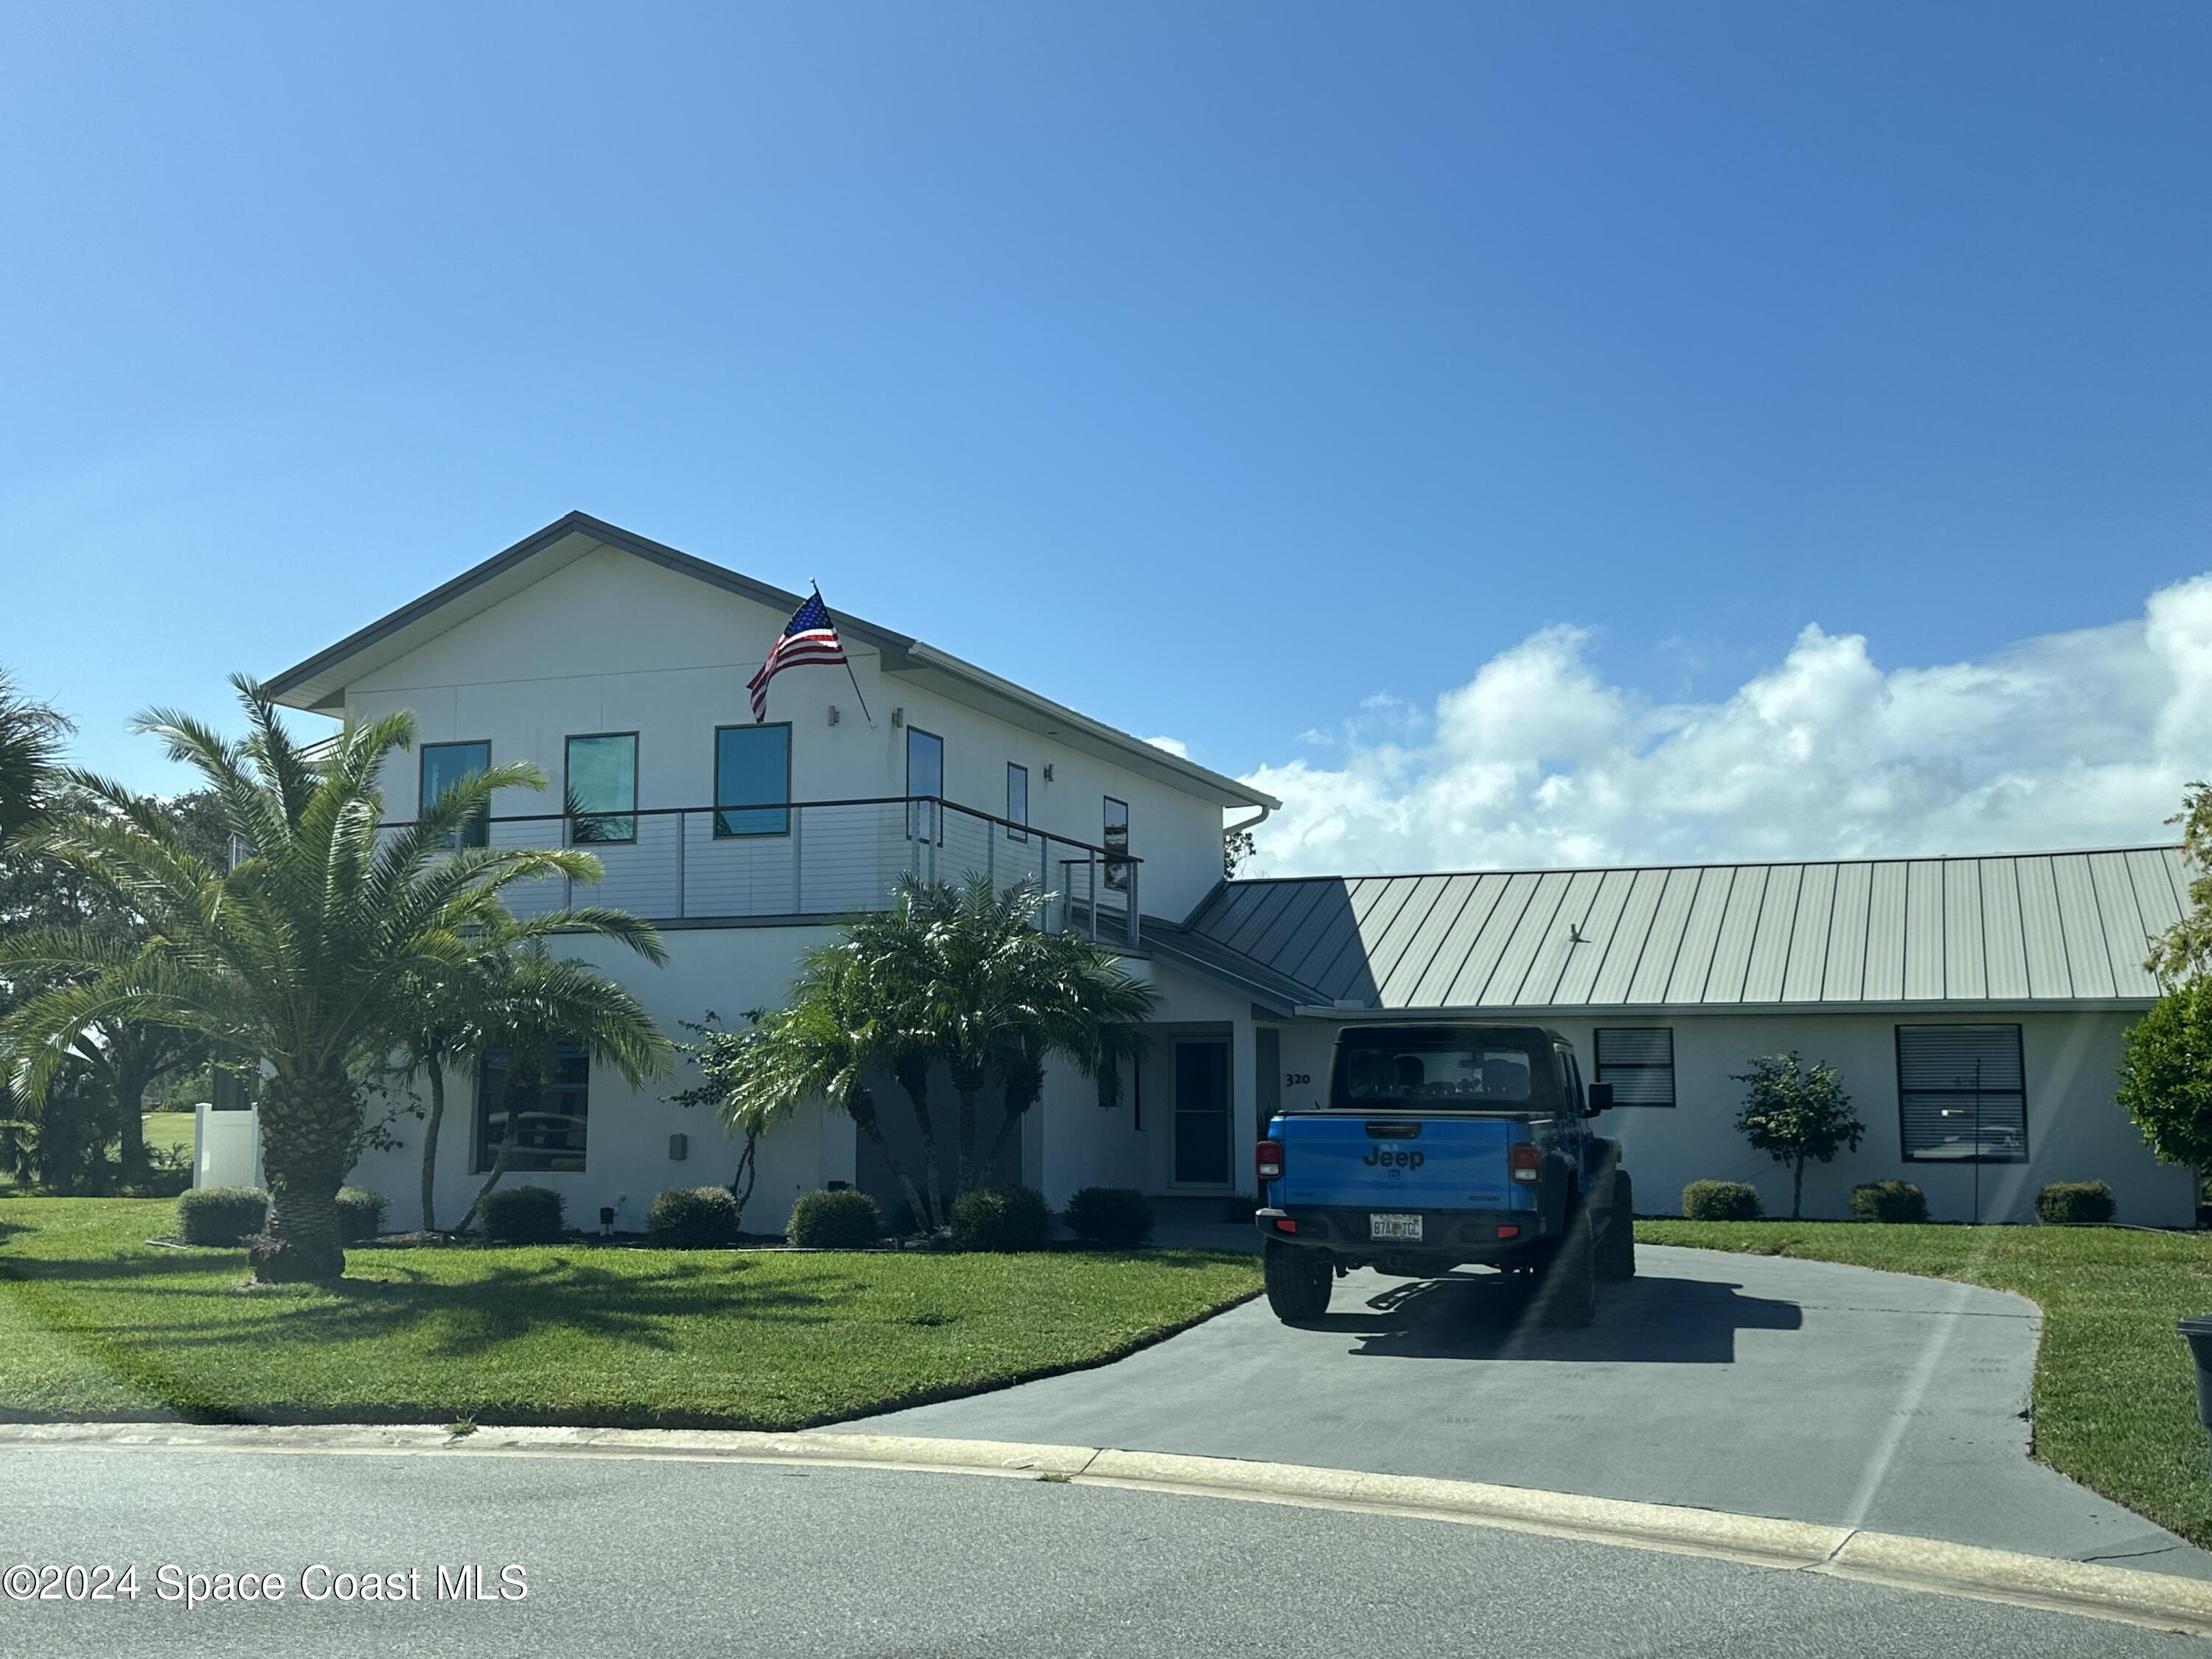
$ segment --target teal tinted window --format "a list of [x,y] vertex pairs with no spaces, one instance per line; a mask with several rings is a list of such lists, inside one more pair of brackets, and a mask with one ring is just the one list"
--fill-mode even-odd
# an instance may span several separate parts
[[[426,810],[463,779],[489,769],[489,745],[488,742],[460,742],[425,744],[420,751],[420,802]],[[477,815],[463,826],[453,845],[483,848],[488,842],[488,825],[483,814]]]
[[566,808],[570,817],[571,841],[578,844],[635,841],[636,833],[636,734],[623,733],[569,738],[567,741],[565,775]]
[[715,836],[779,836],[789,833],[790,727],[789,724],[723,726],[716,732],[715,779]]

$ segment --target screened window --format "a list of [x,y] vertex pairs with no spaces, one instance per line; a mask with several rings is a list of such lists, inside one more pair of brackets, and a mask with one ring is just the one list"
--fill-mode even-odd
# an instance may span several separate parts
[[1671,1028],[1615,1028],[1597,1030],[1595,1034],[1595,1080],[1612,1085],[1615,1105],[1672,1108],[1676,1104]]
[[1025,829],[1015,826],[1026,826],[1028,820],[1028,769],[1023,766],[1009,763],[1007,769],[1006,817],[1009,820],[1008,839],[1024,842],[1028,839]]
[[789,833],[791,744],[789,723],[723,726],[716,730],[715,779],[715,836],[784,836]]
[[1124,890],[1128,885],[1129,814],[1127,802],[1106,796],[1103,805],[1103,831],[1102,843],[1106,852],[1104,878],[1107,887]]
[[[424,744],[420,751],[419,799],[423,809],[427,809],[461,781],[489,769],[490,744],[487,742],[455,742]],[[449,846],[480,848],[488,844],[488,823],[483,814],[475,814],[461,827]]]
[[509,1170],[581,1171],[585,1169],[590,1060],[580,1046],[561,1048],[550,1079],[517,1078],[510,1090],[511,1055],[504,1049],[489,1050],[481,1066],[477,1120],[476,1172],[488,1172],[497,1159],[511,1126],[517,1140],[507,1166]]
[[579,844],[634,842],[636,838],[636,733],[620,733],[570,737],[566,744],[565,785],[571,842]]
[[2027,1158],[2021,1028],[2018,1024],[1899,1026],[1896,1032],[1903,1155],[1909,1159],[1936,1161],[2015,1162]]

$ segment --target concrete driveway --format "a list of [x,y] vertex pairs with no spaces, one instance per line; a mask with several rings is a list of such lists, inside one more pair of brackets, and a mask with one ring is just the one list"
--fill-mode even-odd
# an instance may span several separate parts
[[1638,1279],[1603,1289],[1596,1323],[1575,1333],[1535,1329],[1505,1282],[1471,1269],[1452,1281],[1407,1281],[1363,1273],[1339,1281],[1328,1317],[1316,1328],[1288,1328],[1257,1301],[1112,1365],[842,1425],[849,1430],[1109,1446],[1446,1477],[1826,1522],[2212,1578],[2212,1558],[2031,1460],[2027,1410],[2040,1317],[2033,1303],[2007,1293],[1840,1265],[1640,1246]]

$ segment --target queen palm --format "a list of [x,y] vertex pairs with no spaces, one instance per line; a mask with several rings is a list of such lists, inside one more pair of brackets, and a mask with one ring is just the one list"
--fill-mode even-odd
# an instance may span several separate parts
[[[351,1160],[362,1116],[359,1079],[410,1025],[424,978],[463,968],[509,920],[501,894],[515,882],[552,877],[596,880],[598,860],[573,848],[458,848],[461,830],[501,788],[544,787],[536,767],[496,766],[452,787],[407,824],[381,832],[380,767],[414,742],[415,721],[404,712],[347,727],[311,761],[282,728],[271,702],[252,680],[234,677],[249,734],[235,741],[179,712],[153,710],[135,722],[200,775],[214,794],[234,854],[224,869],[191,848],[151,803],[105,778],[72,773],[70,781],[104,809],[34,831],[39,853],[106,886],[147,922],[147,938],[135,945],[69,928],[33,931],[0,945],[0,977],[66,980],[16,1008],[0,1028],[15,1089],[39,1100],[76,1038],[96,1021],[128,1018],[196,1031],[258,1057],[268,1073],[258,1106],[270,1220],[251,1251],[255,1276],[264,1281],[333,1278],[343,1271],[334,1197]],[[611,913],[588,910],[568,918],[635,934],[640,924]]]

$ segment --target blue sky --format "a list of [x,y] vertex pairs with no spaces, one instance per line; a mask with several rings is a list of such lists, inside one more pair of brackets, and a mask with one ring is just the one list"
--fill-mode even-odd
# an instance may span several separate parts
[[[1493,725],[1468,750],[1449,738],[1483,674],[1549,650],[1614,711],[1602,742],[1623,765],[1728,714],[1820,637],[1859,637],[1897,719],[1896,675],[2047,659],[2047,636],[2103,640],[2142,705],[2126,732],[2052,732],[2047,747],[2136,743],[2147,803],[2197,751],[2171,709],[2205,686],[2190,652],[2142,658],[2148,600],[2212,567],[2212,11],[2191,3],[2061,7],[2006,5],[446,7],[13,7],[0,17],[0,662],[79,719],[82,758],[153,787],[173,775],[122,722],[148,702],[219,709],[228,670],[273,672],[572,507],[911,631],[1221,769],[1308,788],[1340,864],[1384,857],[1343,803],[1363,776],[1401,817],[1514,737]],[[1601,784],[1583,733],[1523,742],[1513,805],[1458,789],[1449,835],[1406,842],[1405,855],[1473,862],[1545,838],[1547,778]],[[2055,765],[2014,733],[1875,758],[1966,793]],[[2033,836],[2034,814],[1959,821],[1877,813],[1873,840]],[[1680,846],[1724,855],[1750,834],[1693,814]],[[1759,828],[1777,849],[1832,837],[1817,811]],[[1583,851],[1628,856],[1643,846],[1618,812]],[[2135,804],[2074,832],[2133,836]]]

